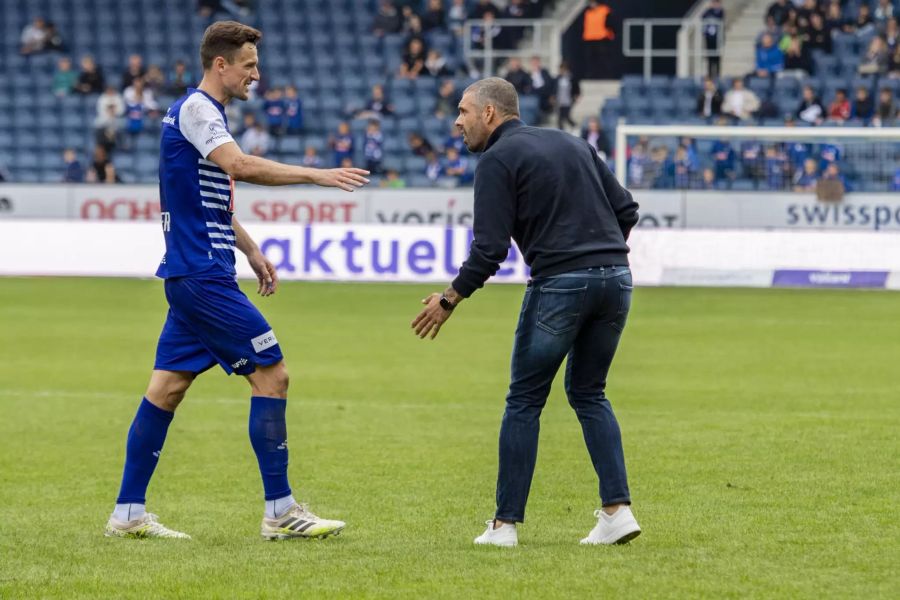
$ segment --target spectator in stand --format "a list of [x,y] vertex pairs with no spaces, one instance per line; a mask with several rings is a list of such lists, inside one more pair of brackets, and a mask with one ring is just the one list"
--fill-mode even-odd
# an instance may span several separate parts
[[840,123],[842,123],[849,119],[851,115],[851,106],[846,93],[846,89],[837,89],[835,98],[829,106],[828,115],[828,119]]
[[445,140],[443,144],[445,151],[450,148],[455,148],[460,155],[464,155],[468,153],[468,149],[464,141],[462,134],[457,127],[454,126],[450,128],[449,136]]
[[784,71],[798,72],[802,78],[810,74],[813,70],[811,58],[800,38],[798,37],[790,40],[788,47],[784,55]]
[[808,157],[803,163],[802,169],[798,170],[794,177],[794,184],[793,188],[795,192],[814,192],[818,181],[818,166],[816,160]]
[[132,83],[123,93],[123,98],[126,106],[125,113],[126,122],[125,129],[128,134],[136,135],[143,131],[144,127],[144,116],[157,116],[159,108],[153,93],[150,89],[145,87],[143,78],[135,78]]
[[288,134],[294,135],[301,134],[304,129],[304,122],[303,103],[299,96],[297,87],[292,84],[285,87],[284,100],[285,127]]
[[760,101],[756,94],[751,90],[745,88],[744,81],[740,78],[735,78],[732,84],[732,89],[727,92],[722,103],[721,109],[724,114],[729,115],[741,121],[749,120],[760,107]]
[[611,151],[609,143],[598,118],[596,117],[590,117],[582,133],[581,137],[587,141],[601,159],[605,160],[610,155]]
[[381,0],[378,12],[375,17],[373,23],[373,33],[380,37],[389,34],[399,33],[403,25],[403,20],[401,15],[394,4],[391,0]]
[[444,176],[454,179],[456,184],[466,184],[471,182],[473,177],[469,169],[468,159],[460,154],[458,150],[452,146],[446,149],[444,165]]
[[472,8],[469,14],[469,19],[484,19],[486,14],[490,11],[495,16],[500,12],[497,6],[492,3],[491,0],[478,0],[477,4]]
[[426,56],[424,46],[422,39],[414,38],[410,40],[406,50],[403,55],[402,61],[400,65],[397,77],[403,79],[417,79],[423,70]]
[[861,86],[857,88],[851,112],[851,118],[859,119],[863,121],[864,125],[869,125],[871,120],[875,114],[875,108],[874,101],[869,92],[868,88]]
[[900,78],[900,44],[895,49],[890,58],[888,65],[888,76],[892,79]]
[[59,32],[54,23],[47,21],[45,26],[46,38],[44,44],[44,50],[49,51],[64,52],[68,50],[62,36]]
[[404,14],[404,19],[403,32],[406,36],[407,42],[415,38],[424,41],[424,32],[420,17],[412,12],[412,8],[407,6],[403,8]]
[[520,58],[513,57],[508,60],[507,71],[505,78],[516,90],[519,95],[530,94],[532,86],[531,78],[522,68]]
[[896,18],[892,18],[887,21],[883,36],[887,45],[889,54],[893,53],[897,47],[900,40],[900,27],[898,27],[898,23]]
[[811,86],[805,85],[802,90],[802,100],[796,112],[797,118],[811,125],[821,125],[824,120],[826,115],[824,107],[822,103]]
[[[524,28],[520,27],[512,26],[501,29],[503,30],[498,41],[498,47],[512,49],[518,46],[524,35]],[[523,0],[509,0],[508,4],[499,15],[499,18],[504,19],[513,20],[525,18],[527,12]]]
[[388,169],[386,176],[380,183],[380,187],[391,189],[401,189],[406,187],[406,182],[395,169]]
[[145,75],[142,79],[146,88],[152,91],[154,95],[164,94],[166,87],[165,77],[160,67],[156,65],[150,65],[147,70]]
[[710,168],[704,168],[702,172],[700,181],[697,182],[696,186],[691,186],[695,189],[708,190],[716,189],[716,180],[714,171]]
[[92,56],[86,55],[81,58],[81,69],[75,89],[76,92],[83,94],[98,94],[104,90],[105,84],[103,75]]
[[354,144],[349,125],[345,120],[338,125],[338,130],[330,139],[329,144],[333,153],[333,161],[336,166],[340,166],[345,157],[352,159],[354,148]]
[[254,156],[264,157],[268,153],[270,146],[270,136],[261,122],[258,121],[253,113],[247,113],[244,118],[244,123],[245,129],[241,137],[241,147],[243,151]]
[[766,14],[766,18],[772,18],[777,26],[782,26],[787,20],[789,11],[791,7],[789,5],[788,0],[775,0],[769,7]]
[[429,142],[422,135],[417,132],[411,132],[408,136],[408,144],[412,153],[417,156],[424,157],[433,152],[433,148]]
[[688,189],[694,177],[693,166],[688,156],[687,149],[680,145],[676,150],[674,161],[674,187],[678,189]]
[[756,64],[755,75],[758,77],[769,77],[773,76],[784,69],[784,55],[780,48],[776,46],[772,37],[766,34],[762,38],[760,45],[756,51]]
[[650,173],[650,159],[647,138],[641,137],[631,150],[627,158],[627,178],[630,185],[636,187],[649,187]]
[[174,65],[173,69],[169,75],[169,81],[167,89],[168,93],[177,97],[184,95],[189,87],[195,83],[183,60],[177,60]]
[[531,82],[531,91],[538,96],[539,100],[540,109],[543,113],[547,113],[552,109],[552,105],[551,101],[555,93],[555,81],[547,69],[542,66],[540,57],[534,55],[530,61],[530,68],[528,72]]
[[580,95],[580,85],[578,80],[574,78],[569,67],[567,62],[563,61],[559,67],[559,74],[556,80],[555,87],[555,94],[551,101],[557,108],[557,124],[559,129],[574,129],[577,125],[571,116],[571,112]]
[[128,59],[128,65],[121,78],[121,89],[123,90],[132,85],[133,80],[137,78],[143,78],[145,71],[143,64],[143,59],[141,55],[137,54],[131,54]]
[[883,74],[887,72],[889,61],[888,47],[883,38],[879,36],[875,36],[871,41],[864,57],[858,68],[860,74]]
[[833,45],[831,32],[827,27],[824,19],[820,13],[815,13],[811,16],[810,23],[810,27],[806,35],[806,41],[804,46],[811,51],[820,50],[831,55]]
[[452,0],[452,3],[447,15],[448,17],[448,24],[451,30],[457,37],[461,37],[463,34],[463,26],[467,18],[467,10],[465,0]]
[[24,27],[20,37],[20,53],[26,56],[44,51],[48,36],[46,21],[43,17],[36,16],[31,23]]
[[875,9],[874,16],[874,20],[880,31],[884,31],[887,25],[887,22],[895,16],[895,10],[891,0],[878,0],[878,3]]
[[745,176],[756,182],[762,179],[765,165],[764,152],[762,145],[758,140],[747,140],[741,143],[740,150],[740,157],[742,169]]
[[709,77],[705,77],[703,85],[703,89],[700,93],[697,99],[697,114],[709,120],[720,115],[723,100],[721,92],[718,89],[715,81]]
[[428,51],[426,60],[421,75],[433,77],[448,77],[453,75],[450,69],[447,65],[447,61],[438,50],[432,49]]
[[285,103],[283,97],[283,93],[280,87],[274,86],[266,91],[262,107],[263,111],[266,116],[266,123],[269,134],[275,137],[279,137],[283,134],[285,126]]
[[428,31],[435,29],[443,29],[445,25],[445,13],[442,0],[428,0],[427,7],[420,17],[423,30]]
[[809,30],[811,26],[811,20],[813,15],[817,14],[822,15],[818,8],[816,0],[804,0],[797,11],[797,24],[800,31],[805,32]]
[[435,153],[432,149],[425,154],[426,162],[425,170],[424,174],[430,181],[435,182],[440,178],[443,173],[443,166]]
[[[711,0],[709,7],[702,14],[705,47],[708,52],[717,52],[720,47],[720,34],[723,30],[725,15],[721,0]],[[711,54],[708,59],[708,76],[716,78],[720,75],[721,56],[717,54]]]
[[364,152],[366,163],[366,169],[373,174],[379,175],[382,170],[382,163],[384,152],[383,148],[384,144],[384,136],[381,130],[380,121],[373,119],[368,122],[365,136],[364,147]]
[[[820,181],[831,182],[838,182],[838,188],[833,198],[822,198],[825,199],[832,199],[836,200],[842,198],[844,193],[851,191],[849,183],[845,176],[841,173],[839,163],[833,162],[827,165],[823,171],[821,176]],[[822,192],[818,188],[817,191]]]
[[769,145],[765,151],[765,172],[766,188],[770,190],[781,190],[785,188],[786,184],[785,176],[788,167],[787,163],[787,159],[784,153],[778,145]]
[[103,146],[97,145],[94,149],[92,162],[86,174],[86,181],[92,183],[102,183],[113,184],[121,181],[116,173],[115,168],[111,161],[109,160],[108,153]]
[[453,80],[448,79],[442,82],[439,88],[435,112],[435,116],[442,118],[454,115],[457,111],[458,104],[459,100]]
[[322,168],[323,162],[315,147],[307,145],[301,164],[306,167],[317,168]]
[[826,29],[832,37],[837,33],[843,32],[847,21],[844,19],[841,7],[839,4],[832,3],[827,5],[824,23]]
[[392,115],[394,110],[393,107],[386,98],[383,85],[379,84],[372,85],[370,98],[364,109],[355,115],[356,119],[365,118],[369,119],[373,118],[380,119],[384,117]]
[[122,125],[121,121],[126,111],[126,105],[124,99],[115,87],[109,85],[103,94],[99,96],[96,105],[96,116],[94,121],[95,135],[97,144],[103,147],[107,155],[116,146]]
[[860,37],[866,36],[870,33],[875,30],[874,21],[871,14],[871,10],[867,3],[859,6],[856,18],[844,24],[844,31],[848,33],[854,33]]
[[72,63],[70,57],[63,57],[59,59],[56,72],[54,73],[52,86],[53,92],[56,96],[61,97],[69,95],[74,89],[78,80],[78,75],[72,68]]
[[66,183],[80,183],[84,181],[85,175],[83,167],[77,157],[75,150],[71,148],[66,148],[63,153],[64,171],[62,181]]
[[481,49],[486,47],[487,39],[490,38],[492,47],[496,49],[506,49],[509,47],[503,43],[502,34],[502,28],[495,24],[496,14],[493,10],[488,10],[483,17],[484,25],[476,25],[471,28],[472,42],[475,47]]
[[875,114],[873,120],[873,125],[878,126],[893,126],[898,114],[897,108],[894,100],[893,91],[889,88],[884,88],[880,90],[878,103],[875,110]]
[[[725,140],[716,140],[713,144],[711,151],[712,152],[715,177],[716,182],[729,182],[734,180],[735,176],[736,157],[735,152],[730,143]],[[727,121],[720,121],[720,125],[724,124],[727,125]]]

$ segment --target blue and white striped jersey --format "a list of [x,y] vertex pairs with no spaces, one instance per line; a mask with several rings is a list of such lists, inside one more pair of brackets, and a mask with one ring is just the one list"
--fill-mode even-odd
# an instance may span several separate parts
[[233,201],[233,182],[228,175],[207,157],[216,148],[234,139],[229,131],[223,105],[202,91],[190,88],[185,95],[173,104],[163,119],[159,162],[160,198],[166,253],[156,273],[159,278],[170,278],[199,275],[235,274],[235,237],[232,225]]

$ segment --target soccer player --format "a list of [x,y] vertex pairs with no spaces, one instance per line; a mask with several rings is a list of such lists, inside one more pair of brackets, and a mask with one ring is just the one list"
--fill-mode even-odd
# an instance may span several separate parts
[[163,120],[159,170],[162,222],[167,251],[156,274],[164,279],[169,311],[159,339],[154,369],[146,392],[128,433],[124,472],[117,503],[105,529],[107,536],[189,538],[187,534],[164,527],[145,507],[145,495],[175,411],[196,376],[217,364],[226,372],[246,376],[251,388],[249,438],[257,457],[265,493],[265,513],[260,530],[264,538],[324,537],[341,532],[344,522],[319,518],[294,500],[287,477],[288,455],[285,417],[288,377],[278,339],[260,312],[238,288],[235,272],[235,248],[245,254],[259,281],[258,293],[266,297],[277,292],[278,280],[275,268],[233,216],[234,180],[264,185],[312,184],[352,191],[368,182],[365,170],[354,168],[323,170],[287,165],[244,154],[234,141],[227,124],[224,107],[230,100],[247,100],[250,85],[259,79],[257,46],[262,34],[259,30],[231,21],[213,23],[203,36],[200,52],[204,72],[202,82],[173,104]]
[[511,237],[516,241],[531,271],[517,326],[511,364],[511,380],[501,427],[495,516],[474,543],[481,545],[514,546],[518,543],[516,524],[523,521],[538,450],[539,418],[560,365],[567,356],[565,391],[582,427],[584,439],[597,474],[603,508],[595,512],[598,522],[581,544],[626,543],[642,531],[632,513],[620,429],[605,392],[607,376],[631,306],[632,278],[628,264],[626,239],[638,219],[637,205],[586,141],[556,130],[528,127],[520,119],[516,89],[504,79],[489,78],[473,83],[463,94],[456,123],[470,152],[482,152],[475,174],[474,235],[470,253],[450,287],[423,300],[426,307],[411,324],[417,336],[434,338],[459,303],[483,286],[507,257]]

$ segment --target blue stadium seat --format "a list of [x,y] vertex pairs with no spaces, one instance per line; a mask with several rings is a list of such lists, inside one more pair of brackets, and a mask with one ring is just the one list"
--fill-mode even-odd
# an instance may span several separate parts
[[407,117],[416,113],[417,111],[417,105],[411,97],[394,94],[393,102],[395,114],[399,117]]
[[300,138],[296,136],[289,135],[282,138],[279,143],[279,150],[282,152],[300,154],[303,150],[302,142]]
[[405,168],[407,171],[417,173],[424,173],[427,163],[426,159],[424,157],[414,156],[410,156],[404,160]]
[[687,97],[694,100],[702,87],[694,80],[690,78],[677,78],[672,81],[671,88],[673,95]]
[[421,132],[422,128],[421,121],[416,117],[406,117],[398,120],[397,123],[398,129],[400,134],[405,137],[409,132]]

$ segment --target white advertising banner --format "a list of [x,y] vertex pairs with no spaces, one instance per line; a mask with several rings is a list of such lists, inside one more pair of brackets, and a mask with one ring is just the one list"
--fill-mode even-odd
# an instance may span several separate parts
[[[682,230],[647,228],[634,231],[630,242],[632,268],[636,285],[787,286],[897,288],[900,284],[900,233]],[[472,233],[469,228],[458,227],[351,224],[324,224],[312,225],[249,223],[246,228],[285,280],[413,282],[449,282],[467,255]],[[151,223],[112,221],[0,221],[0,275],[50,276],[55,275],[152,277],[164,251],[160,227]],[[514,247],[492,282],[521,284],[530,276],[519,251]],[[252,277],[245,260],[238,256],[238,275]]]

